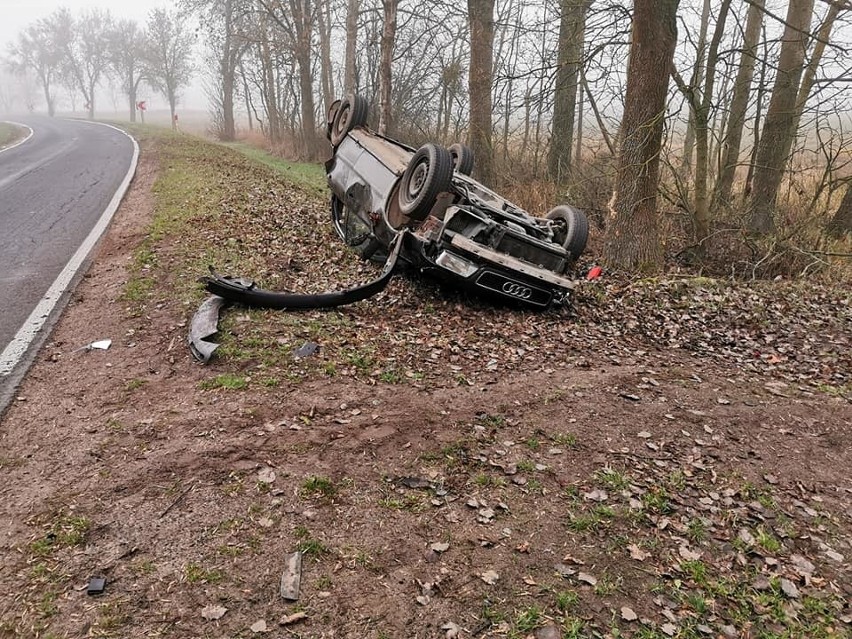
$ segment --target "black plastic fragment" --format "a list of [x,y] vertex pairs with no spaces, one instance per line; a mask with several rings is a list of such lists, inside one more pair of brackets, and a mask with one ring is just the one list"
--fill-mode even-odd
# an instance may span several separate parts
[[255,307],[281,310],[288,309],[307,309],[330,308],[354,303],[368,298],[382,291],[390,281],[397,263],[400,251],[408,231],[406,230],[395,237],[393,247],[380,276],[376,279],[364,285],[340,291],[317,294],[304,294],[277,292],[256,288],[255,283],[243,278],[224,276],[214,273],[201,279],[208,291],[226,300]]
[[105,590],[106,583],[106,579],[103,577],[91,577],[88,586],[87,591],[87,595],[91,596],[95,596],[103,594]]

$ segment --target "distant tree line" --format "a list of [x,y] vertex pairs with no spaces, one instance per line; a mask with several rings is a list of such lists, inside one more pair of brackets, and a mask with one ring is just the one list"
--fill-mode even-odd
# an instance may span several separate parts
[[468,0],[466,5],[439,0],[427,6],[411,0],[179,0],[180,8],[198,18],[214,71],[210,85],[218,137],[228,141],[237,135],[237,112],[246,113],[246,127],[259,129],[274,145],[287,141],[301,157],[317,158],[325,112],[339,95],[357,90],[375,105],[377,130],[414,141],[430,139],[448,143],[463,139],[475,150],[477,177],[491,185],[519,173],[555,184],[566,197],[583,200],[587,185],[605,180],[606,203],[586,197],[585,205],[599,208],[606,227],[606,252],[610,264],[631,269],[659,269],[674,219],[682,230],[683,256],[700,260],[715,252],[726,235],[737,234],[754,254],[804,228],[824,239],[811,244],[818,247],[850,231],[850,128],[849,53],[852,42],[852,4],[847,0],[789,0],[783,11],[763,0],[636,0],[629,6],[617,0]]
[[[699,263],[737,245],[729,259],[766,267],[781,254],[802,254],[808,268],[833,255],[852,229],[852,147],[849,80],[852,75],[852,3],[848,0],[789,0],[770,5],[763,0],[472,0],[462,4],[439,0],[426,4],[409,0],[176,0],[176,13],[154,12],[137,47],[115,47],[111,40],[81,34],[115,34],[116,26],[105,14],[82,13],[74,30],[63,27],[72,17],[62,10],[24,30],[11,58],[40,79],[50,109],[54,84],[72,83],[93,109],[93,87],[105,72],[121,77],[132,105],[134,83],[147,80],[171,98],[188,77],[189,61],[169,70],[170,50],[190,48],[186,20],[193,18],[205,47],[205,68],[216,136],[229,141],[246,129],[260,133],[272,145],[309,160],[322,157],[325,116],[334,98],[357,91],[374,104],[374,128],[412,143],[466,141],[476,154],[475,175],[488,184],[508,188],[522,181],[530,193],[539,187],[591,210],[604,228],[606,260],[615,268],[658,270],[668,255]],[[118,51],[139,51],[132,60],[119,61]]]
[[98,90],[107,79],[117,83],[127,98],[130,121],[136,121],[137,101],[140,87],[144,82],[167,98],[173,118],[180,89],[189,83],[193,69],[193,52],[195,37],[182,14],[161,9],[152,10],[144,27],[129,19],[114,19],[108,10],[91,9],[73,15],[67,8],[60,8],[48,16],[35,21],[22,30],[8,51],[6,66],[11,72],[34,77],[39,87],[49,115],[53,116],[56,110],[57,92],[64,88],[73,101],[80,96],[89,118],[94,118]]

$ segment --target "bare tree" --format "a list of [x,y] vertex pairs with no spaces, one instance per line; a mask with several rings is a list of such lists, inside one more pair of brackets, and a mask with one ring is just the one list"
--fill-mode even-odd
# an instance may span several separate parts
[[67,9],[60,9],[56,15],[56,26],[59,31],[63,49],[63,61],[69,81],[82,94],[89,119],[94,119],[96,90],[101,78],[110,65],[112,18],[108,11],[93,9],[85,11],[76,20]]
[[619,138],[616,186],[612,197],[606,239],[605,256],[608,263],[619,268],[654,270],[662,266],[663,255],[658,228],[656,201],[659,176],[659,159],[665,115],[668,80],[677,38],[676,16],[679,0],[635,0],[632,26],[632,35],[623,118]]
[[193,69],[192,58],[193,36],[188,30],[183,18],[179,14],[170,12],[164,9],[155,9],[149,15],[147,27],[148,43],[146,58],[147,76],[152,85],[164,95],[169,103],[172,126],[176,126],[175,116],[176,106],[180,89],[189,83]]
[[677,71],[673,69],[673,76],[689,102],[692,125],[695,143],[696,159],[695,167],[694,228],[693,236],[697,253],[702,254],[704,247],[703,240],[709,236],[711,221],[708,193],[709,163],[710,153],[709,148],[710,118],[713,98],[719,47],[723,36],[731,0],[722,0],[719,13],[706,57],[706,68],[696,75],[703,76],[703,87],[687,86],[680,77]]
[[717,205],[729,202],[735,174],[739,161],[740,150],[754,71],[758,43],[764,14],[764,0],[752,0],[748,10],[741,55],[729,108],[726,133],[723,142],[723,155],[719,176],[714,187],[713,201]]
[[347,4],[346,25],[346,43],[344,73],[345,78],[344,85],[346,93],[350,94],[356,91],[356,57],[358,26],[359,0],[348,0]]
[[129,100],[129,118],[132,123],[136,121],[136,110],[138,88],[143,79],[143,64],[145,41],[144,35],[134,20],[122,19],[115,24],[110,34],[109,59],[110,67],[119,80],[122,90]]
[[548,164],[549,176],[557,182],[563,182],[570,172],[574,138],[574,128],[579,80],[583,63],[583,49],[586,11],[588,10],[589,0],[562,0],[557,59],[556,83],[554,93],[554,111],[551,143]]
[[332,27],[331,5],[330,0],[318,0],[317,13],[318,24],[317,28],[320,44],[320,83],[322,92],[324,109],[326,114],[334,100],[333,77],[333,66],[331,53]]
[[852,180],[847,180],[846,192],[828,225],[827,229],[829,233],[837,237],[847,233],[852,233]]
[[[709,27],[711,4],[710,0],[704,0],[700,19],[699,34],[696,46],[696,59],[693,66],[689,85],[689,91],[695,94],[700,92],[700,87],[703,82],[705,70],[705,61],[707,53],[707,38]],[[689,117],[683,145],[683,154],[680,169],[682,176],[688,176],[692,174],[693,158],[695,150],[695,112],[694,105],[690,103]],[[683,91],[682,82],[680,89]]]
[[301,137],[303,154],[307,159],[313,159],[317,152],[318,143],[316,127],[312,67],[313,51],[312,44],[315,6],[312,0],[285,0],[267,0],[258,0],[259,4],[281,31],[286,38],[281,44],[289,48],[298,68],[299,99],[302,133]]
[[469,130],[470,145],[476,158],[475,173],[480,180],[487,185],[492,186],[494,180],[492,134],[492,95],[491,91],[493,58],[494,24],[494,0],[468,0],[468,11],[470,35],[469,96],[470,121]]
[[796,134],[793,127],[796,123],[796,106],[808,40],[808,36],[815,0],[790,0],[787,15],[775,82],[763,127],[754,170],[753,191],[750,199],[748,224],[751,230],[759,234],[770,234],[775,228],[774,215],[778,191]]
[[[832,29],[841,9],[840,4],[831,4],[823,21],[816,34],[814,47],[803,75],[797,96],[794,120],[791,126],[795,136],[798,132],[799,124],[814,85],[817,73],[820,68],[826,46],[829,42]],[[847,10],[852,9],[851,5]]]
[[215,69],[211,72],[216,76],[211,85],[215,88],[213,98],[216,110],[220,112],[215,116],[221,120],[217,133],[222,141],[233,141],[236,136],[236,125],[234,111],[234,98],[237,82],[237,71],[241,57],[245,48],[245,20],[251,4],[249,0],[180,0],[181,7],[197,16],[205,34],[212,55],[215,59]]
[[55,28],[53,19],[44,18],[28,26],[18,35],[17,42],[10,49],[12,70],[21,75],[29,69],[36,75],[40,83],[48,113],[52,117],[55,113],[55,86],[61,73],[62,57],[62,47],[58,39],[59,34]]
[[383,12],[383,24],[380,48],[380,58],[379,85],[380,89],[379,110],[379,119],[378,132],[385,136],[389,131],[392,113],[392,91],[391,87],[393,54],[396,35],[398,0],[382,0]]

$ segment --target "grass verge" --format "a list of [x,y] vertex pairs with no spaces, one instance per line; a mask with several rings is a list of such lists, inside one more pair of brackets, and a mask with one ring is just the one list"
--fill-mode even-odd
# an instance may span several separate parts
[[0,122],[0,150],[12,145],[24,138],[28,134],[25,128],[6,122]]

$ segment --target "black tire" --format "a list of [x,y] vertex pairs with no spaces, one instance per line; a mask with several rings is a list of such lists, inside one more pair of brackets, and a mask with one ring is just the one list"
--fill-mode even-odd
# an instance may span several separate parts
[[338,99],[333,101],[329,108],[327,115],[326,126],[326,137],[331,141],[331,136],[335,120],[341,104],[342,100]]
[[356,94],[353,94],[342,100],[335,114],[334,121],[331,128],[330,137],[331,143],[335,146],[339,145],[350,131],[357,127],[365,124],[367,120],[369,110],[369,106],[366,100]]
[[453,158],[454,170],[464,175],[470,175],[474,166],[474,154],[472,149],[464,144],[457,143],[450,146],[448,150]]
[[398,196],[400,211],[414,221],[424,220],[435,203],[438,194],[450,190],[453,171],[453,160],[448,150],[435,144],[425,144],[417,150],[411,159],[400,181]]
[[546,218],[557,223],[554,241],[562,245],[572,260],[577,260],[583,252],[587,244],[589,228],[588,219],[584,213],[568,205],[563,204],[555,207],[547,214]]

